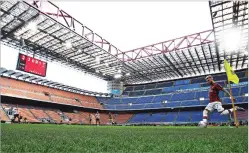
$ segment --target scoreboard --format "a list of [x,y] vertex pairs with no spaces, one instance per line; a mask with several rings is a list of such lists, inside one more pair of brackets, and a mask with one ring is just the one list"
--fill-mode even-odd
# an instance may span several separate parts
[[38,59],[32,57],[19,53],[19,55],[16,69],[19,70],[29,73],[30,73],[44,77],[46,76],[47,62],[42,61]]

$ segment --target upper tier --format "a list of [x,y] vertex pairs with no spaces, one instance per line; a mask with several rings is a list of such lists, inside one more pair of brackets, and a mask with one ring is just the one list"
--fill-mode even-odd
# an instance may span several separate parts
[[51,88],[37,84],[34,84],[22,81],[16,80],[9,78],[1,77],[0,80],[0,89],[1,95],[4,95],[17,97],[31,99],[49,102],[53,103],[57,103],[70,105],[81,106],[89,108],[97,108],[101,109],[102,107],[95,97],[91,96],[83,95],[66,91],[60,90],[53,88]]
[[[126,86],[125,91],[124,89],[123,95],[131,97],[147,95],[152,95],[163,94],[178,90],[183,90],[187,89],[200,88],[209,86],[205,81],[205,76],[203,76],[201,77],[189,79],[179,80],[162,82],[140,85]],[[215,81],[223,86],[225,86],[227,83],[227,77],[225,73],[223,73],[221,74],[213,75],[213,77]],[[236,72],[237,76],[240,78],[240,82],[243,82],[248,81],[248,72],[247,70],[244,70]]]
[[[187,80],[179,80],[167,82],[150,84],[144,85],[140,85],[127,87],[123,95],[119,98],[96,98],[104,104],[104,108],[108,109],[121,110],[126,110],[149,109],[167,108],[188,107],[193,107],[206,106],[209,102],[208,94],[209,86],[205,81],[204,77],[200,78],[196,78]],[[244,70],[236,73],[240,79],[240,83],[237,85],[232,83],[232,90],[233,96],[237,99],[236,103],[246,103],[248,100],[247,92],[248,94],[248,72]],[[214,75],[214,80],[225,88],[227,88],[226,74],[224,73],[222,74]],[[219,95],[223,104],[231,105],[231,101],[229,97],[221,91]],[[129,92],[128,96],[124,94],[128,93],[127,88],[128,90],[133,89]],[[150,87],[153,87],[153,89],[146,89]],[[158,86],[163,85],[165,86]]]

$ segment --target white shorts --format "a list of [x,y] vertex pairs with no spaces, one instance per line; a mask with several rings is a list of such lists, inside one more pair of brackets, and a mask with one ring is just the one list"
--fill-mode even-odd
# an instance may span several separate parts
[[222,112],[224,109],[222,106],[221,102],[217,101],[218,102],[213,102],[208,104],[205,109],[206,109],[211,112],[212,112],[216,109],[218,112]]

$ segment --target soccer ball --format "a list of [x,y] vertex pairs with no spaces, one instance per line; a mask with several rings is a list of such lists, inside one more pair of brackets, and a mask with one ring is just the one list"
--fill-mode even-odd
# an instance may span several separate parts
[[206,128],[207,126],[207,125],[204,121],[200,121],[198,125],[198,126],[202,128]]

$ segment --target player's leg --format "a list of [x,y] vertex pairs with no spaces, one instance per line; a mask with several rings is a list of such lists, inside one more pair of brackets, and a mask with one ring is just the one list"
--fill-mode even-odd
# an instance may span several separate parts
[[[223,108],[221,103],[217,103],[216,106],[217,111],[222,115],[231,115],[233,111],[233,108],[229,109],[225,109]],[[237,106],[235,106],[235,110],[238,111],[245,111],[245,109]]]
[[208,122],[209,110],[205,109],[203,111],[203,122],[207,123]]
[[205,108],[203,111],[203,121],[206,125],[208,123],[208,119],[210,112],[211,114],[214,109],[213,107],[214,105],[214,103],[209,103]]
[[14,123],[16,119],[17,117],[18,119],[18,114],[14,114],[12,122]]

